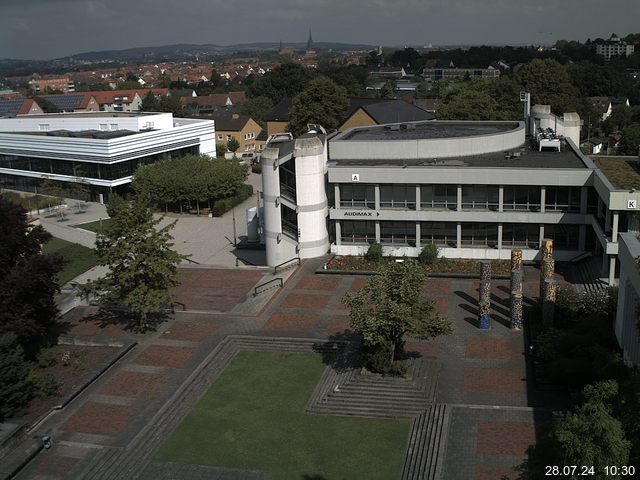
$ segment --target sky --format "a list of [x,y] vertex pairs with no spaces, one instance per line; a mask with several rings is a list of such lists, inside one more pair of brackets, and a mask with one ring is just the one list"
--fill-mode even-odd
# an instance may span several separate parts
[[640,32],[640,0],[325,0],[0,0],[0,58],[47,59],[63,57],[82,52],[185,43],[226,45],[257,42],[305,42],[311,29],[314,40],[391,46],[414,45],[499,45],[552,44],[557,39],[578,40]]

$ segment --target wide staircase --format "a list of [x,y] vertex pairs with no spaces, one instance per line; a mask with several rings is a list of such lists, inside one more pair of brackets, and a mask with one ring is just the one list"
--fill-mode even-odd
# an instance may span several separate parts
[[579,292],[595,293],[605,289],[608,287],[607,283],[600,277],[600,259],[591,257],[583,260],[572,265],[572,279]]

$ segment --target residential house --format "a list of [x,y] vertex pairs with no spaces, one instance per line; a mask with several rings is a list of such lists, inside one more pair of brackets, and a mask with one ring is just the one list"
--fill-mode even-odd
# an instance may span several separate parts
[[398,99],[374,99],[350,98],[350,105],[346,118],[338,128],[339,133],[354,127],[361,127],[384,124],[413,122],[434,119],[434,115],[417,106]]
[[29,85],[32,90],[38,93],[41,92],[45,93],[49,91],[57,90],[66,93],[74,92],[75,88],[73,83],[68,75],[58,76],[43,76],[36,75],[29,81]]
[[216,133],[216,143],[222,143],[226,145],[233,137],[239,142],[239,147],[236,153],[239,156],[244,153],[258,153],[261,149],[263,143],[257,139],[262,130],[259,124],[247,115],[233,114],[223,112],[217,113],[207,117],[214,120]]
[[32,99],[17,98],[15,99],[0,99],[0,117],[13,117],[25,115],[43,114],[44,113],[40,106]]
[[240,91],[221,94],[216,94],[205,96],[195,97],[197,98],[184,97],[180,98],[181,105],[188,111],[190,115],[208,115],[224,109],[232,107],[246,99],[246,95],[244,91]]
[[40,97],[56,106],[59,111],[64,113],[73,112],[95,112],[100,111],[100,107],[92,92],[77,92],[79,93],[74,93],[50,95],[44,95]]
[[267,135],[270,136],[278,133],[282,133],[286,132],[287,127],[289,120],[289,110],[292,104],[292,97],[284,97],[274,108],[266,118],[267,126]]

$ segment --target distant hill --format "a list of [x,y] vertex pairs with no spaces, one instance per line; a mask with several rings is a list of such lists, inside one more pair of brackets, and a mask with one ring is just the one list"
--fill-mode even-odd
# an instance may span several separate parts
[[[272,42],[255,43],[231,45],[224,46],[211,44],[196,45],[190,44],[182,44],[148,47],[138,47],[129,49],[79,53],[67,58],[79,61],[145,61],[149,60],[182,58],[192,56],[215,55],[226,55],[234,53],[268,51],[277,51],[280,43]],[[368,50],[377,48],[371,45],[322,42],[316,42],[313,47],[319,50],[347,51],[358,50]],[[282,46],[302,51],[306,47],[306,43],[290,43]]]

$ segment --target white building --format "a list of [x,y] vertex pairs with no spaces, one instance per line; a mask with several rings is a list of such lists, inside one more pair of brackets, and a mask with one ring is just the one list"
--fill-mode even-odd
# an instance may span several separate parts
[[0,118],[0,185],[5,188],[35,192],[43,178],[66,182],[82,182],[91,186],[92,197],[107,196],[116,188],[129,184],[136,167],[152,163],[164,157],[176,158],[189,153],[215,155],[215,124],[209,120],[173,118],[172,113],[118,113],[96,112],[36,115],[14,118]]
[[640,315],[640,273],[638,269],[637,260],[640,256],[640,244],[637,231],[620,234],[620,247],[619,256],[621,265],[616,320],[614,329],[618,341],[623,351],[623,358],[626,364],[635,365],[640,365],[640,335],[639,331]]
[[596,44],[596,54],[604,57],[608,61],[614,56],[631,56],[634,52],[634,45],[622,41],[616,36],[613,34],[609,40]]

